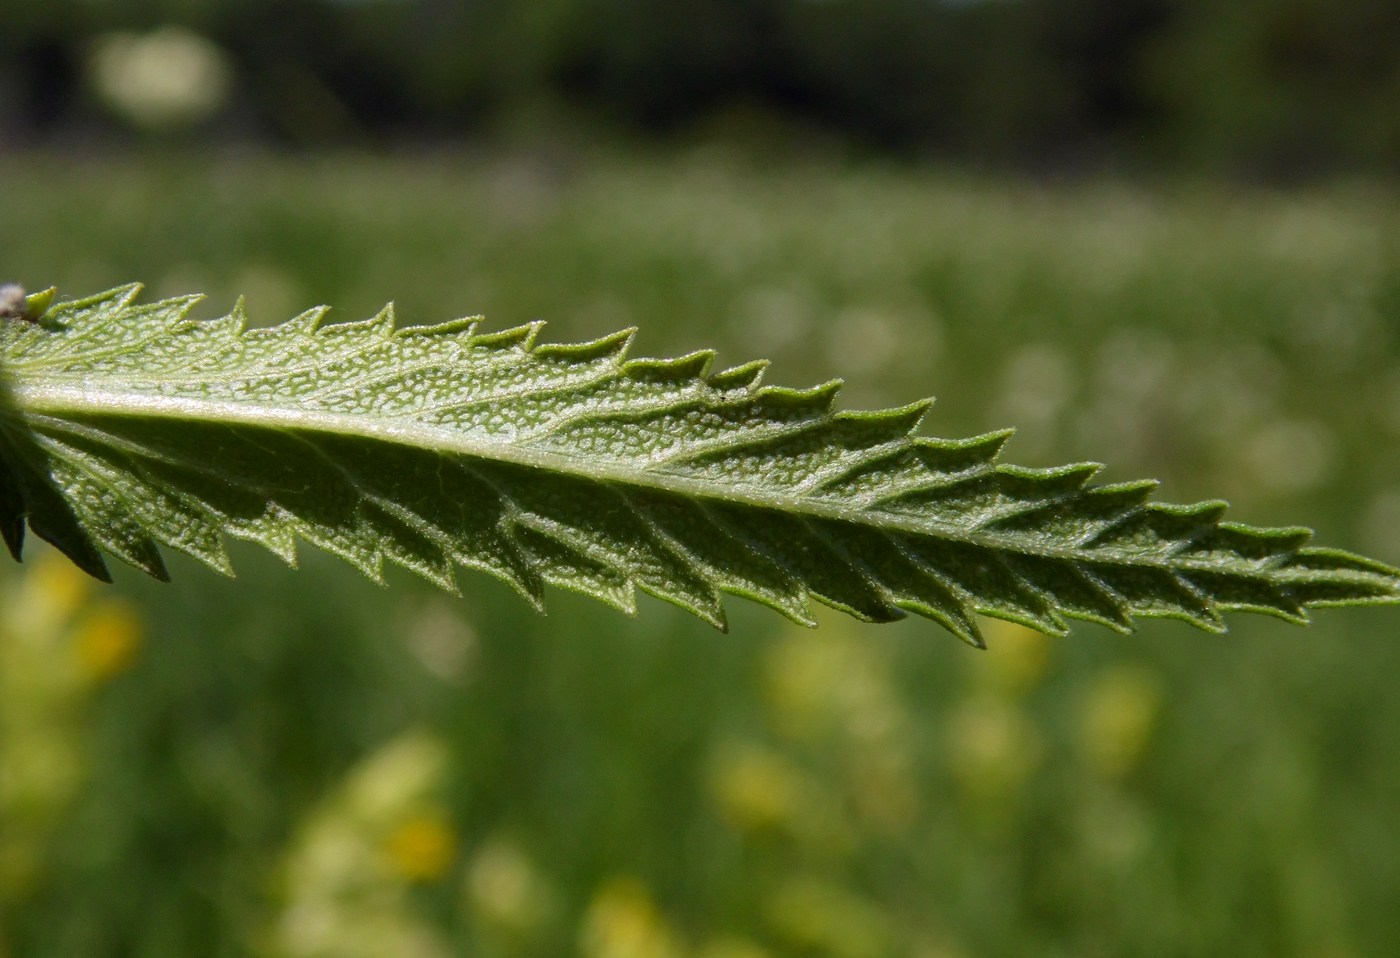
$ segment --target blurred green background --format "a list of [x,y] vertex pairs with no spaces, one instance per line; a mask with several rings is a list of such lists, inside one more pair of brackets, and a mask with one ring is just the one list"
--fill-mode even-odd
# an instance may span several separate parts
[[[8,8],[0,44],[0,239],[5,277],[79,296],[139,278],[154,296],[204,290],[203,316],[222,315],[242,293],[254,320],[271,323],[322,302],[362,318],[393,297],[403,323],[480,313],[496,328],[544,317],[553,340],[581,340],[636,323],[643,355],[717,347],[725,363],[772,358],[771,382],[800,386],[843,375],[848,407],[899,404],[937,392],[927,431],[952,437],[1016,424],[1007,459],[1029,465],[1103,459],[1111,480],[1156,476],[1171,502],[1225,496],[1244,522],[1314,525],[1321,541],[1400,564],[1400,80],[1391,3],[1013,2],[519,3],[102,3],[91,0]],[[1400,620],[1393,608],[1321,612],[1310,629],[1236,615],[1225,638],[1155,622],[1128,638],[1085,624],[1063,641],[988,622],[989,653],[974,653],[925,621],[867,627],[831,614],[812,632],[735,600],[728,636],[647,599],[637,620],[559,592],[541,618],[496,582],[467,573],[459,601],[401,574],[383,591],[309,548],[295,573],[255,549],[236,549],[237,582],[175,557],[172,586],[125,573],[105,588],[34,543],[23,565],[0,563],[0,956],[556,956],[671,958],[1388,954],[1400,940]]]

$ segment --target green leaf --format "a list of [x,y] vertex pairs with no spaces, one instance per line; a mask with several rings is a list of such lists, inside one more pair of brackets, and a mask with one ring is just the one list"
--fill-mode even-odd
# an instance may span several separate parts
[[1304,623],[1308,607],[1400,602],[1400,572],[1345,552],[1307,547],[1307,529],[1260,529],[1222,521],[1221,501],[1183,507],[1148,502],[1154,482],[1091,485],[1097,464],[1035,471],[997,463],[1007,431],[955,441],[912,436],[929,403],[875,412],[835,412],[838,382],[799,391],[760,385],[763,362],[712,372],[709,351],[668,360],[626,359],[631,330],[578,345],[539,344],[540,323],[492,333],[465,319],[431,327],[396,329],[391,307],[368,321],[328,325],[322,308],[270,329],[247,329],[241,303],[223,320],[188,320],[197,296],[139,305],[135,285],[51,308],[36,322],[6,321],[0,406],[0,530],[18,557],[24,522],[96,576],[106,574],[94,545],[160,578],[166,575],[158,545],[173,546],[231,575],[224,537],[254,540],[294,564],[298,539],[335,553],[377,581],[388,561],[453,591],[457,566],[489,571],[542,609],[546,583],[579,591],[632,613],[637,587],[724,627],[722,592],[754,599],[808,624],[810,597],[874,622],[920,613],[978,645],[977,612],[1060,635],[1071,617],[1128,631],[1134,616],[1168,616],[1219,632],[1223,610],[1249,610]]

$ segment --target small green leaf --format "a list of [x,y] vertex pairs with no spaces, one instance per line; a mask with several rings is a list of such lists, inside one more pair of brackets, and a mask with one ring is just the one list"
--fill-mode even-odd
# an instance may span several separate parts
[[134,285],[44,309],[42,324],[7,322],[0,370],[0,531],[18,558],[25,522],[94,575],[106,576],[96,546],[161,578],[166,574],[158,546],[173,546],[231,575],[225,537],[254,540],[294,565],[299,539],[332,552],[378,581],[388,561],[454,591],[457,566],[490,572],[542,609],[546,583],[573,589],[632,613],[638,587],[724,627],[721,593],[745,596],[809,624],[811,597],[868,621],[889,621],[915,611],[978,645],[977,612],[1060,635],[1075,617],[1128,631],[1134,616],[1173,616],[1210,631],[1223,631],[1222,612],[1243,609],[1304,623],[1308,607],[1400,602],[1400,572],[1362,557],[1307,546],[1308,530],[1255,528],[1222,521],[1224,502],[1183,507],[1150,502],[1151,481],[1092,486],[1097,464],[1034,471],[997,462],[1007,431],[957,441],[916,437],[928,402],[875,412],[835,411],[839,382],[801,390],[761,386],[762,362],[714,372],[709,351],[669,360],[627,359],[630,330],[577,345],[539,344],[540,324],[486,334],[471,320],[396,330],[391,307],[361,323],[327,324],[321,308],[269,329],[247,329],[241,302],[228,317],[204,323],[187,319],[197,296],[140,305]]

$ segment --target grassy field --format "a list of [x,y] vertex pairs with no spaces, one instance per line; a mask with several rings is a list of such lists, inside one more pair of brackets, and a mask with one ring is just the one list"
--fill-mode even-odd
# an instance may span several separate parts
[[[458,601],[400,574],[384,592],[309,549],[298,573],[251,549],[236,550],[237,583],[176,558],[172,586],[123,573],[114,589],[89,584],[37,547],[24,566],[0,565],[0,956],[444,955],[666,958],[1224,955],[1384,955],[1400,940],[1400,640],[1400,611],[1326,611],[1309,630],[1237,616],[1225,638],[1157,622],[1126,638],[1086,624],[1062,641],[992,622],[989,653],[976,654],[926,622],[864,627],[831,614],[812,632],[735,601],[729,636],[649,600],[636,620],[561,593],[540,618],[499,584],[468,574]],[[138,278],[156,295],[207,291],[200,315],[221,315],[243,293],[254,321],[275,322],[323,301],[359,318],[394,298],[403,323],[482,313],[498,328],[544,317],[550,339],[581,339],[637,324],[639,352],[664,356],[713,345],[725,362],[772,358],[770,381],[799,386],[842,375],[848,407],[899,404],[937,392],[928,432],[956,436],[1016,424],[1007,459],[1029,465],[1106,460],[1109,479],[1162,478],[1164,500],[1228,497],[1244,522],[1314,525],[1321,541],[1400,564],[1400,191],[1356,182],[1284,194],[1216,186],[1044,185],[884,166],[762,165],[716,148],[654,156],[584,153],[370,157],[0,157],[4,277],[78,296]]]

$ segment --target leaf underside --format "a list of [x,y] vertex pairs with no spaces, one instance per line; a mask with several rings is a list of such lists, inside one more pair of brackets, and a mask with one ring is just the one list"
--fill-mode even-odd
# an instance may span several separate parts
[[138,284],[49,308],[37,323],[5,320],[0,382],[0,533],[17,559],[27,525],[97,577],[108,576],[99,549],[165,579],[160,544],[179,549],[230,575],[225,536],[257,542],[294,565],[298,539],[329,550],[377,581],[388,561],[455,591],[457,566],[491,572],[541,609],[546,584],[570,588],[632,613],[638,587],[724,628],[722,592],[748,597],[809,625],[811,597],[870,622],[924,615],[978,645],[977,612],[1061,635],[1072,618],[1128,631],[1135,616],[1166,616],[1221,632],[1223,610],[1247,610],[1305,623],[1308,607],[1400,602],[1400,572],[1341,551],[1306,546],[1308,529],[1258,529],[1222,520],[1223,502],[1178,506],[1148,501],[1155,482],[1094,485],[1095,463],[1034,471],[997,462],[1008,431],[954,441],[913,436],[929,403],[875,412],[835,412],[838,382],[803,390],[762,386],[762,362],[714,372],[709,351],[669,360],[627,359],[631,330],[575,346],[537,343],[541,324],[481,333],[474,320],[396,330],[391,307],[361,323],[328,324],[321,308],[269,329],[247,329],[242,304],[220,321],[189,320],[196,296],[138,305]]

